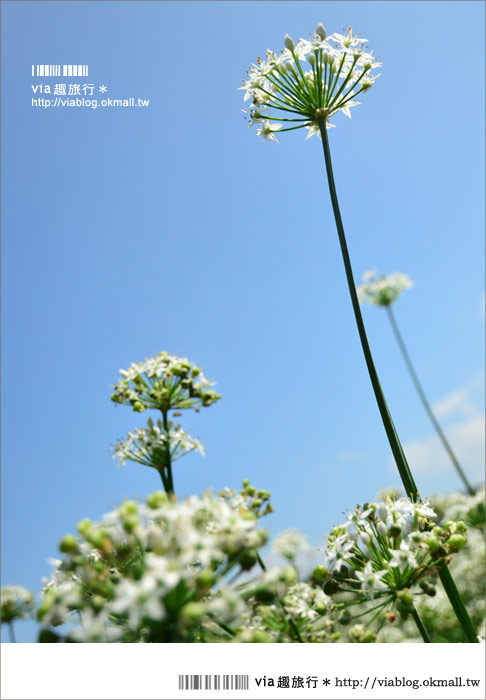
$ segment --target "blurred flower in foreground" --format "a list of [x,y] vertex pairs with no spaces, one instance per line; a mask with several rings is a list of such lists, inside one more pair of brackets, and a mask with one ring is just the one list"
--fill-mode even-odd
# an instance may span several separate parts
[[299,554],[309,550],[309,544],[305,535],[299,531],[294,529],[290,529],[280,533],[273,541],[272,545],[272,549],[275,553],[288,559],[291,561]]
[[2,588],[0,593],[1,605],[1,623],[10,623],[15,620],[28,618],[31,614],[35,606],[33,593],[19,585],[9,585]]
[[[44,626],[42,640],[53,641],[46,633],[57,635],[59,626],[69,621],[76,625],[66,633],[68,640],[87,642],[121,642],[218,641],[214,628],[223,633],[227,625],[247,607],[237,589],[228,591],[225,575],[251,569],[256,563],[258,550],[266,543],[267,533],[259,527],[258,515],[243,507],[233,508],[222,498],[206,492],[201,498],[194,496],[177,503],[172,501],[161,490],[150,495],[144,505],[127,500],[115,511],[104,516],[101,522],[81,521],[78,525],[79,537],[67,534],[59,544],[63,559],[57,562],[53,578],[46,584],[37,616]],[[79,612],[82,625],[77,627],[78,618],[72,616]],[[225,632],[224,641],[232,641]]]
[[[311,41],[300,38],[296,43],[289,35],[285,37],[285,48],[278,54],[268,49],[265,61],[260,58],[247,70],[247,78],[240,89],[245,90],[245,101],[251,98],[250,125],[258,125],[257,134],[268,140],[278,141],[274,134],[306,127],[309,132],[307,137],[319,132],[318,121],[325,118],[327,128],[335,126],[329,122],[330,117],[340,111],[351,118],[350,108],[358,104],[356,96],[369,90],[378,76],[372,74],[372,70],[382,65],[370,52],[365,51],[363,46],[367,40],[353,34],[350,27],[345,35],[336,33],[328,36],[323,25],[319,24]],[[303,64],[308,61],[308,70]]]
[[412,286],[413,282],[406,274],[396,272],[387,276],[383,275],[377,276],[376,271],[366,271],[363,276],[365,281],[357,287],[358,298],[361,303],[367,303],[382,306],[389,306],[399,297],[401,293]]

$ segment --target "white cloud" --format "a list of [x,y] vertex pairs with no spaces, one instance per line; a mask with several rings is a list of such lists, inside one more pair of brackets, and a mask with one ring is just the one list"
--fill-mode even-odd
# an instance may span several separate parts
[[339,461],[346,463],[354,463],[360,460],[361,455],[359,452],[349,449],[345,449],[338,452],[336,456]]
[[468,387],[459,389],[449,394],[442,399],[436,402],[432,407],[433,412],[438,419],[450,416],[452,414],[459,414],[471,417],[476,413],[476,407],[470,399],[470,391]]
[[[483,386],[483,379],[477,378],[467,385],[452,392],[433,405],[433,410],[438,420],[449,419],[446,427],[441,426],[452,449],[470,481],[475,482],[484,480],[485,430],[485,414],[479,410],[473,398],[478,388]],[[435,432],[431,432],[425,439],[408,441],[404,445],[405,452],[413,472],[420,472],[432,475],[443,474],[446,469],[452,474],[454,469],[452,462]]]
[[[447,430],[447,438],[463,469],[470,480],[476,481],[484,479],[485,427],[485,414],[479,414],[468,420],[457,424]],[[420,471],[432,474],[441,472],[445,469],[454,469],[451,460],[436,434],[424,440],[410,441],[404,444],[405,453],[413,471]]]

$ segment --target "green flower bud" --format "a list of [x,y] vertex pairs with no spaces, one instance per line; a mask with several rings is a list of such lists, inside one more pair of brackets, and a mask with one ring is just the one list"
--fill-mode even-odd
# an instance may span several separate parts
[[187,623],[196,625],[200,622],[201,618],[205,615],[206,611],[205,605],[200,602],[189,602],[181,609],[180,613],[180,617],[182,621]]
[[361,643],[374,643],[376,640],[376,633],[372,630],[367,630],[359,639],[360,644]]
[[68,553],[76,551],[78,547],[77,538],[73,535],[68,534],[61,539],[59,546],[60,551],[64,553]]
[[130,514],[125,516],[122,520],[123,526],[126,532],[133,532],[139,523],[137,515]]
[[328,572],[327,568],[321,565],[319,565],[314,568],[312,576],[315,581],[324,581],[328,574]]
[[365,633],[365,628],[362,626],[364,625],[356,624],[348,630],[348,635],[350,639],[358,641]]
[[449,532],[454,532],[456,524],[454,521],[448,520],[444,525],[444,529],[448,531]]
[[244,488],[248,487],[250,483],[251,482],[247,479],[244,479],[242,483],[243,487]]
[[411,605],[399,600],[396,604],[397,609],[400,615],[403,620],[406,620],[409,615],[413,613],[414,608],[413,605]]
[[136,502],[132,501],[126,501],[120,506],[119,510],[119,514],[123,517],[125,515],[132,514],[136,514],[138,511],[138,505]]
[[248,511],[247,511],[241,514],[242,519],[250,521],[258,519],[254,512]]
[[103,608],[105,604],[105,598],[99,595],[95,595],[91,600],[91,605],[95,612],[100,612]]
[[450,552],[456,552],[462,549],[467,543],[467,539],[462,534],[456,533],[450,536],[447,542],[448,547]]
[[436,589],[434,585],[430,582],[426,580],[422,580],[421,582],[420,580],[419,586],[423,591],[426,595],[428,595],[432,597],[436,595]]
[[196,578],[196,585],[199,590],[206,591],[211,587],[214,581],[214,575],[207,568],[199,572]]
[[271,636],[262,630],[254,630],[246,629],[241,632],[240,639],[241,641],[247,643],[268,643],[272,642]]
[[102,528],[98,529],[93,529],[86,533],[85,539],[97,549],[105,549],[107,545],[109,545],[110,541],[108,532],[105,529]]
[[397,599],[410,606],[413,602],[413,595],[406,589],[402,590],[397,593]]
[[113,393],[110,398],[111,398],[112,401],[118,403],[123,403],[123,400],[121,396],[117,393]]
[[427,547],[432,554],[434,554],[440,549],[441,545],[439,540],[435,537],[428,537],[425,541]]
[[143,412],[145,411],[145,407],[143,405],[140,401],[135,401],[132,406],[134,412]]
[[42,620],[52,607],[53,601],[45,597],[43,601],[39,607],[38,607],[36,615],[38,621],[42,621]]
[[91,565],[98,573],[102,573],[106,570],[106,566],[104,562],[102,561],[92,561]]
[[463,521],[458,521],[456,524],[456,532],[463,534],[466,533],[468,528],[467,527],[466,523]]
[[289,586],[293,585],[297,582],[298,576],[297,578],[297,573],[294,567],[290,566],[286,566],[280,571],[279,579],[284,582]]
[[339,623],[345,625],[349,624],[351,617],[349,610],[345,609],[339,614],[338,621]]
[[257,560],[257,554],[255,550],[246,550],[240,557],[238,561],[243,571],[247,571],[251,569],[255,564]]
[[135,579],[136,580],[140,580],[143,576],[145,572],[145,567],[144,563],[140,561],[137,561],[130,565],[129,570],[131,574]]
[[254,486],[247,486],[246,489],[246,494],[250,496],[252,496],[255,494],[256,490]]
[[88,531],[92,528],[92,521],[87,518],[80,520],[77,526],[78,531],[81,535],[85,536]]
[[270,603],[274,600],[275,596],[275,591],[272,586],[267,586],[263,584],[259,586],[254,590],[254,597],[257,602],[264,603]]
[[156,491],[148,496],[146,501],[149,508],[153,509],[157,509],[167,504],[168,502],[168,498],[166,493],[162,491]]
[[327,581],[326,581],[323,587],[323,591],[328,595],[332,595],[337,592],[338,592],[340,588],[338,583],[331,579]]
[[401,528],[399,525],[393,524],[389,527],[388,532],[388,536],[392,538],[398,538],[401,534]]
[[432,533],[435,535],[439,537],[440,536],[443,534],[443,529],[439,526],[435,526],[434,528],[433,526]]

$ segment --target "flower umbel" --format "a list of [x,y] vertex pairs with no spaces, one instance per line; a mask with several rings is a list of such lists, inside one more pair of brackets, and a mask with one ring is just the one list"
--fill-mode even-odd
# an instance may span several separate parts
[[450,561],[450,557],[466,545],[465,533],[467,528],[463,522],[448,521],[442,528],[433,522],[437,516],[428,502],[414,501],[404,498],[396,500],[388,498],[384,502],[367,504],[357,508],[347,519],[345,524],[333,528],[329,537],[324,559],[324,570],[328,579],[327,588],[333,591],[344,591],[355,596],[345,602],[344,606],[359,605],[375,599],[380,601],[372,610],[380,609],[383,613],[393,607],[405,618],[413,612],[413,596],[426,594],[431,596],[435,595],[434,583],[440,569]]
[[169,462],[173,462],[192,451],[199,451],[204,457],[204,448],[200,442],[185,432],[180,425],[174,425],[171,420],[166,431],[164,427],[163,421],[159,419],[156,424],[149,417],[146,428],[135,429],[129,432],[126,440],[118,442],[113,451],[114,457],[118,458],[120,464],[125,464],[128,459],[141,464],[159,469],[166,467]]
[[374,269],[364,273],[363,277],[365,281],[357,287],[358,298],[361,303],[367,303],[385,307],[389,306],[400,296],[402,292],[414,285],[412,281],[406,274],[397,272],[391,274],[387,276],[383,275],[378,276]]
[[155,357],[149,358],[144,362],[134,363],[126,370],[120,370],[122,378],[114,387],[114,392],[111,397],[115,403],[131,405],[135,412],[142,412],[150,408],[164,411],[173,410],[180,410],[194,408],[197,412],[200,406],[209,406],[221,398],[212,388],[213,383],[206,378],[200,368],[185,358],[170,355],[165,351],[160,353]]
[[382,65],[370,52],[365,51],[363,46],[367,40],[353,34],[350,27],[347,34],[334,34],[327,36],[325,28],[319,23],[312,40],[299,39],[296,43],[288,34],[285,38],[285,48],[278,54],[268,49],[265,61],[260,58],[247,70],[247,78],[240,89],[245,90],[245,100],[252,99],[250,110],[250,125],[258,124],[257,134],[268,140],[278,141],[274,133],[304,128],[309,130],[308,137],[319,132],[319,122],[324,119],[328,128],[335,126],[328,120],[341,110],[346,116],[351,117],[350,108],[358,104],[356,96],[369,90],[378,76],[372,74],[372,70]]

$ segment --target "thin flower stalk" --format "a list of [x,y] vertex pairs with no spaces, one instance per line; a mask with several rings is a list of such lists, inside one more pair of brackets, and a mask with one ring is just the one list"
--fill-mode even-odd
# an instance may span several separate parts
[[413,283],[407,275],[395,272],[387,276],[383,275],[378,276],[374,270],[369,270],[364,275],[364,282],[357,287],[358,297],[361,303],[368,303],[385,309],[394,335],[413,383],[426,412],[439,438],[463,484],[469,495],[475,495],[475,490],[469,481],[458,459],[445,435],[435,414],[428,400],[415,370],[392,309],[392,305],[402,292],[411,287]]
[[458,459],[444,433],[438,421],[428,400],[412,363],[411,359],[400,332],[394,314],[390,305],[386,307],[387,315],[393,332],[410,375],[413,383],[426,412],[436,432],[454,467],[466,490],[469,495],[473,496],[476,491],[468,479]]

